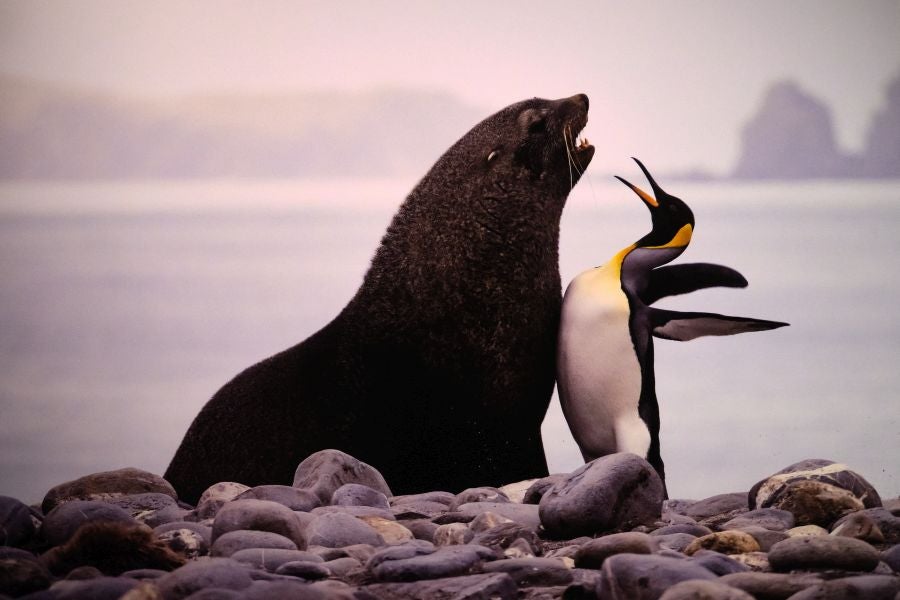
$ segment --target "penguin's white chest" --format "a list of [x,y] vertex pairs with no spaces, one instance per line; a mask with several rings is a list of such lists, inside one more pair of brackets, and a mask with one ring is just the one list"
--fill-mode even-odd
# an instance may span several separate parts
[[638,411],[642,382],[642,374],[629,327],[630,312],[628,300],[621,287],[617,270],[608,266],[585,272],[574,279],[567,289],[563,303],[557,361],[557,377],[561,404],[571,430],[586,460],[614,452],[630,452],[646,457],[650,444],[650,434]]

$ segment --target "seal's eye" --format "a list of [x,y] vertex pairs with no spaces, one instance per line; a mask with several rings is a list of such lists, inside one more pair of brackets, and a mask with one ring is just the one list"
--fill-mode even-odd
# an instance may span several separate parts
[[493,160],[499,155],[499,151],[497,150],[492,150],[488,155],[486,159],[487,162],[489,163]]

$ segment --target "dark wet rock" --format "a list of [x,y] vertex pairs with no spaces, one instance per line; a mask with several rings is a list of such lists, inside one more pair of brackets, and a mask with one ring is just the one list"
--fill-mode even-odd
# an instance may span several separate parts
[[471,544],[462,546],[448,546],[439,548],[433,552],[425,554],[421,554],[408,558],[392,559],[382,556],[381,560],[375,561],[376,555],[370,562],[368,567],[375,578],[380,581],[412,581],[424,579],[433,579],[468,574],[473,568],[484,560],[490,560],[496,557],[494,552],[487,548]]
[[785,531],[795,526],[795,519],[793,514],[788,511],[772,508],[762,508],[753,510],[740,514],[722,525],[722,529],[741,529],[745,527],[760,527],[775,531]]
[[894,600],[900,592],[900,578],[889,575],[863,575],[826,581],[807,588],[791,597],[791,600],[845,600],[849,599],[882,600]]
[[602,575],[597,588],[597,596],[606,600],[654,600],[660,597],[664,591],[682,581],[697,579],[704,580],[715,580],[717,576],[706,569],[682,559],[651,555],[619,554],[610,557],[603,562]]
[[474,488],[469,488],[457,494],[453,501],[447,508],[452,511],[458,510],[464,504],[485,502],[496,503],[510,503],[509,498],[497,488],[493,487],[478,487]]
[[396,504],[391,506],[391,511],[398,520],[433,518],[448,512],[447,505],[438,502],[422,501],[413,502]]
[[120,577],[100,577],[95,579],[83,580],[61,581],[54,584],[52,590],[54,597],[59,600],[117,600],[140,584],[137,580]]
[[[900,544],[900,518],[884,508],[871,508],[853,514],[863,515],[871,520],[881,533],[884,539],[884,543],[891,544]],[[843,524],[851,516],[848,515],[834,523],[834,529]]]
[[33,592],[48,588],[52,581],[52,575],[44,566],[33,560],[13,558],[2,558],[0,562],[0,594],[5,594],[12,597],[18,597]]
[[355,483],[365,485],[390,497],[392,494],[382,475],[374,468],[343,452],[336,450],[324,450],[311,455],[301,462],[294,474],[293,487],[307,490],[317,495],[323,504],[329,503],[335,491],[343,485],[349,483]]
[[505,573],[489,573],[455,577],[416,581],[411,583],[379,583],[360,588],[360,600],[397,600],[430,599],[442,600],[446,599],[475,600],[515,600],[518,595],[517,587],[511,578]]
[[58,505],[46,515],[41,528],[41,536],[53,547],[67,542],[83,524],[97,521],[121,523],[133,525],[137,522],[124,510],[116,506],[100,501],[74,500]]
[[[155,537],[150,529],[144,525],[113,522],[95,521],[84,525],[68,540],[62,545],[52,548],[41,557],[41,562],[57,575],[63,575],[80,566],[93,566],[108,575],[119,575],[125,571],[140,568],[155,568],[171,570],[184,563],[184,558],[171,550],[166,544]],[[73,502],[59,507],[61,509]]]
[[900,545],[894,545],[882,553],[881,560],[889,566],[895,573],[900,573]]
[[515,522],[507,522],[498,525],[487,530],[476,534],[472,541],[472,543],[497,550],[502,550],[507,548],[517,540],[524,540],[531,546],[535,546],[538,541],[537,536],[531,528]]
[[283,485],[261,485],[249,489],[237,495],[234,499],[253,499],[273,501],[283,505],[294,511],[309,512],[322,504],[318,496],[309,491]]
[[453,502],[456,496],[455,494],[449,492],[439,491],[432,491],[423,493],[390,497],[389,501],[392,506],[408,504],[413,504],[419,502],[430,502],[442,504],[448,508]]
[[663,550],[665,549],[683,553],[686,547],[692,543],[696,539],[696,536],[684,533],[674,533],[660,536],[651,536],[651,540],[653,545],[656,550]]
[[874,544],[881,544],[885,542],[885,537],[878,526],[871,517],[861,511],[846,516],[832,530],[831,534],[834,535],[859,539]]
[[586,464],[555,485],[543,495],[539,505],[540,521],[550,537],[569,538],[618,529],[629,529],[639,525],[650,525],[660,518],[664,493],[663,484],[653,467],[643,459],[634,454],[620,453],[601,457]]
[[404,521],[400,521],[406,528],[410,530],[413,535],[416,539],[425,540],[430,542],[434,542],[434,535],[439,526],[428,519],[415,519],[417,520]]
[[276,574],[302,578],[308,580],[318,580],[327,578],[332,574],[329,569],[323,562],[299,561],[291,561],[281,564],[275,571]]
[[710,528],[694,523],[678,523],[661,527],[649,533],[650,536],[659,536],[679,533],[683,533],[691,535],[695,537],[701,537],[713,533],[713,532]]
[[323,559],[316,554],[304,551],[285,549],[259,548],[249,548],[236,551],[230,558],[240,563],[251,566],[257,569],[263,569],[272,573],[285,563],[298,561],[322,563]]
[[853,571],[872,571],[878,565],[880,557],[878,551],[865,542],[851,538],[832,536],[790,538],[774,545],[768,554],[768,560],[774,570],[781,572],[808,569],[833,569]]
[[154,534],[172,550],[181,554],[188,558],[194,558],[208,554],[211,545],[212,531],[211,527],[206,526],[196,523],[183,521],[165,524],[154,528]]
[[210,549],[210,555],[216,557],[230,557],[237,551],[249,548],[264,548],[294,550],[298,549],[293,541],[281,535],[267,531],[237,530],[225,533],[218,537]]
[[685,515],[699,521],[718,516],[730,515],[732,517],[740,513],[746,512],[748,509],[747,492],[738,492],[717,495],[692,503],[683,510]]
[[269,531],[286,537],[295,543],[299,549],[304,549],[306,545],[306,540],[299,522],[294,512],[285,506],[275,502],[264,500],[247,499],[228,502],[218,511],[213,524],[212,540],[214,544],[218,537],[230,531],[243,530]]
[[783,600],[802,590],[816,585],[823,580],[817,575],[811,574],[791,574],[747,572],[723,575],[719,581],[735,588],[741,589],[759,600]]
[[727,530],[700,537],[693,541],[689,546],[685,548],[684,553],[689,556],[701,550],[710,550],[726,554],[740,554],[760,551],[760,547],[757,541],[749,534],[742,531],[734,530]]
[[573,578],[571,571],[562,560],[553,558],[523,558],[500,560],[484,564],[482,570],[488,573],[508,573],[516,584],[521,587],[566,585],[572,582]]
[[489,512],[499,515],[506,518],[534,531],[539,531],[541,524],[538,507],[534,505],[530,505],[513,503],[479,502],[472,502],[459,506],[458,512],[471,517],[470,522],[482,514]]
[[65,580],[81,580],[92,579],[104,576],[103,572],[93,566],[85,565],[71,569],[65,576]]
[[20,546],[31,540],[35,533],[35,526],[29,507],[15,498],[0,495],[0,546]]
[[660,600],[754,600],[753,596],[741,590],[717,581],[691,580],[678,583],[667,590],[660,596]]
[[707,550],[698,550],[690,559],[691,562],[705,568],[715,574],[719,576],[730,574],[750,571],[749,567],[724,554],[718,552]]
[[326,513],[318,516],[306,527],[306,534],[309,544],[330,547],[342,547],[357,544],[369,544],[373,546],[385,545],[384,539],[370,526],[361,520],[347,514],[337,513]]
[[542,497],[549,489],[559,482],[564,480],[569,475],[560,473],[561,474],[552,474],[546,477],[537,480],[528,488],[523,498],[522,503],[527,504],[539,504]]
[[169,573],[169,571],[158,569],[143,568],[141,569],[136,569],[127,571],[122,573],[121,576],[139,580],[155,580]]
[[347,576],[350,572],[360,570],[363,568],[363,562],[349,556],[347,557],[336,558],[322,563],[324,567],[326,567],[333,576],[341,578]]
[[469,523],[477,517],[477,513],[464,514],[458,511],[453,511],[451,512],[447,512],[432,519],[433,524],[441,525],[451,523]]
[[451,523],[449,524],[441,525],[435,530],[432,541],[437,546],[459,545],[469,543],[474,538],[475,534],[470,527],[462,523]]
[[574,556],[575,566],[579,568],[590,568],[597,569],[601,568],[604,561],[611,556],[624,553],[637,554],[651,554],[654,549],[653,539],[647,534],[635,532],[626,532],[604,536],[594,539],[580,546]]
[[826,528],[843,515],[867,508],[881,507],[882,502],[875,489],[861,476],[844,465],[821,459],[809,459],[791,465],[752,486],[747,497],[752,508],[778,508],[792,512],[798,525],[817,524]]
[[38,557],[30,551],[24,549],[8,546],[0,546],[0,559],[8,559],[25,560],[38,561]]
[[781,531],[776,531],[754,526],[742,527],[739,530],[749,534],[756,540],[759,545],[761,551],[768,552],[773,545],[789,537],[788,533]]
[[387,510],[391,509],[386,494],[365,485],[354,483],[350,483],[340,486],[333,494],[329,504],[341,506],[365,506]]
[[239,590],[249,587],[252,582],[249,569],[244,565],[230,558],[202,558],[191,562],[168,574],[156,580],[156,584],[165,600],[180,600],[204,588],[222,588],[232,590]]
[[250,489],[248,486],[235,482],[220,482],[212,485],[203,492],[199,498],[195,512],[198,520],[214,518],[221,507],[233,500]]
[[44,514],[48,513],[61,503],[73,500],[104,500],[127,495],[147,493],[163,493],[177,500],[177,494],[172,486],[166,481],[157,475],[135,468],[124,468],[117,470],[92,474],[55,486],[45,495],[41,507]]
[[364,506],[354,506],[324,506],[313,509],[309,514],[316,516],[316,517],[325,514],[343,514],[358,517],[378,517],[389,520],[396,520],[394,513],[390,510],[380,508]]

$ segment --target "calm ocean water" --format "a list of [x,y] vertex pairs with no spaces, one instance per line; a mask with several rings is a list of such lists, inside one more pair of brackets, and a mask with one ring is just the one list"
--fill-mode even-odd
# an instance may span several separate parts
[[[162,473],[189,423],[207,399],[237,371],[308,336],[336,315],[358,286],[387,223],[413,181],[317,182],[224,182],[97,184],[1,184],[0,202],[0,493],[38,502],[51,485],[91,472],[131,465]],[[671,183],[665,187],[691,204],[698,223],[692,246],[677,262],[712,261],[738,268],[751,282],[746,290],[709,290],[661,303],[669,308],[712,311],[788,321],[792,327],[770,332],[686,342],[657,341],[657,377],[662,416],[662,447],[672,496],[698,498],[722,492],[747,490],[757,480],[797,460],[816,457],[845,462],[868,478],[885,497],[900,493],[900,367],[900,183],[823,182],[811,184],[736,185]],[[581,183],[570,198],[562,224],[561,268],[564,281],[599,263],[649,230],[648,213],[629,191],[596,178]],[[570,471],[582,463],[555,399],[543,427],[551,471]]]

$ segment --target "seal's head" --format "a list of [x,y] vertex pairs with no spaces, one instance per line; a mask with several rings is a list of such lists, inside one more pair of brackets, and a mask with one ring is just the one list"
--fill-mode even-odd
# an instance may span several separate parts
[[[589,102],[586,95],[578,94],[568,98],[553,100],[534,98],[510,105],[479,123],[444,154],[426,178],[449,182],[464,180],[469,192],[482,199],[520,197],[563,201],[584,172],[593,157],[594,147],[578,137],[587,122]],[[457,189],[455,194],[459,199],[461,190]]]

